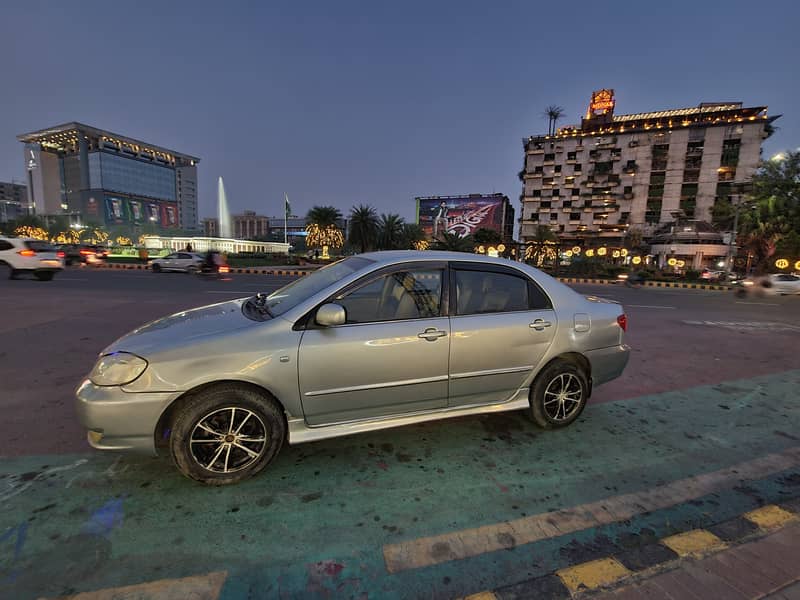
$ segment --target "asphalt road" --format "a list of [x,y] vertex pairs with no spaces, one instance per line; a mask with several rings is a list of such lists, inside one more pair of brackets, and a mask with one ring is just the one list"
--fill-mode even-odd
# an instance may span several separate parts
[[522,415],[506,414],[452,420],[285,448],[274,465],[254,480],[225,489],[206,489],[180,477],[167,460],[110,455],[91,451],[73,414],[73,391],[105,345],[143,322],[187,308],[276,289],[292,278],[237,274],[224,281],[205,281],[188,275],[75,268],[50,282],[0,280],[0,433],[3,462],[0,471],[0,597],[25,598],[123,586],[167,578],[195,576],[224,583],[221,597],[452,597],[505,585],[554,570],[582,553],[599,534],[613,546],[625,539],[667,534],[725,518],[787,493],[785,481],[800,481],[800,468],[754,476],[748,486],[732,484],[706,503],[696,499],[634,518],[622,527],[560,535],[521,545],[502,537],[504,549],[462,554],[449,538],[418,563],[401,561],[390,569],[389,556],[412,556],[406,545],[433,535],[448,535],[490,525],[656,486],[797,446],[800,421],[798,338],[800,331],[800,296],[740,300],[727,292],[575,285],[579,291],[621,301],[629,318],[630,366],[619,380],[597,388],[582,421],[562,432],[539,432]]

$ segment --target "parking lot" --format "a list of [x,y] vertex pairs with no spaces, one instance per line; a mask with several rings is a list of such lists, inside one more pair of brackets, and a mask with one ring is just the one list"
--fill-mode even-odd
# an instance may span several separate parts
[[[292,278],[236,274],[223,281],[206,281],[184,274],[70,268],[51,282],[0,280],[0,370],[4,467],[0,476],[0,596],[25,598],[113,588],[164,579],[194,577],[193,585],[217,587],[222,597],[270,596],[353,597],[452,597],[492,589],[549,572],[591,553],[599,535],[611,547],[723,520],[752,507],[800,492],[792,483],[800,480],[800,465],[791,453],[798,446],[800,363],[797,357],[800,297],[737,298],[730,292],[575,285],[579,291],[621,301],[627,310],[631,362],[623,377],[596,390],[579,424],[559,432],[543,432],[518,413],[462,418],[286,448],[264,474],[239,486],[209,489],[183,478],[167,460],[92,452],[73,413],[73,392],[104,346],[139,324],[178,310],[276,289]],[[787,456],[771,468],[732,478],[707,498],[684,497],[665,508],[646,510],[626,521],[574,531],[563,525],[540,537],[489,538],[465,550],[470,532],[700,476],[765,456]]]

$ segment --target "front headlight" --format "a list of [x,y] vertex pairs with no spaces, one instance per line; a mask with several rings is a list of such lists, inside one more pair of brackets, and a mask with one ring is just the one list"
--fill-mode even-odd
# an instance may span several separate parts
[[130,383],[136,379],[144,372],[148,365],[147,361],[133,354],[124,352],[116,352],[101,357],[95,365],[88,378],[96,385],[101,386],[117,386]]

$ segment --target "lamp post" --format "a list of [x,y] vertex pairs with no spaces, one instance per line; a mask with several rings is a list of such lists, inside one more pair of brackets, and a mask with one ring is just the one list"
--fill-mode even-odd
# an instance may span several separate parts
[[27,163],[28,183],[30,194],[30,200],[26,211],[28,215],[35,215],[35,201],[34,190],[33,171],[38,167],[33,150],[30,150],[30,158]]
[[736,193],[732,196],[731,203],[734,209],[734,217],[733,228],[728,241],[728,245],[726,257],[726,270],[730,272],[733,270],[733,246],[738,235],[738,224],[740,211],[743,204],[746,208],[753,207],[752,203],[742,202],[742,196],[751,188],[745,184],[737,184],[735,187]]

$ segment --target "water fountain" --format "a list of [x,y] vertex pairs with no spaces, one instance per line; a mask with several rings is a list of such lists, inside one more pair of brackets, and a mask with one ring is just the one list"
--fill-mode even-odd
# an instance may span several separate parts
[[228,206],[222,177],[219,177],[218,182],[218,215],[219,227],[218,236],[222,238],[232,238],[233,234],[231,224],[231,218]]

